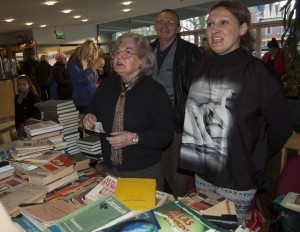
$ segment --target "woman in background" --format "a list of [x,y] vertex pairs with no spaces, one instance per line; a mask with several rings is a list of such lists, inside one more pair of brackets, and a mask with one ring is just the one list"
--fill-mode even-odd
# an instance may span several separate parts
[[23,128],[26,123],[26,120],[30,118],[39,119],[41,119],[41,114],[40,110],[36,107],[35,108],[34,104],[40,102],[40,99],[37,93],[36,89],[32,84],[30,78],[27,76],[20,76],[17,80],[18,93],[15,97],[14,101],[15,105],[15,126],[18,133],[18,136],[26,136],[24,133]]
[[245,213],[258,188],[267,186],[267,166],[269,158],[277,153],[292,133],[292,129],[289,119],[287,101],[284,94],[282,83],[275,71],[259,59],[251,55],[254,45],[254,40],[251,28],[251,15],[248,9],[238,0],[222,0],[213,5],[207,19],[207,26],[206,33],[209,45],[215,54],[207,63],[196,66],[193,75],[193,82],[189,92],[186,108],[184,128],[180,158],[181,167],[195,172],[195,184],[197,190],[204,189],[214,192],[234,202],[236,207],[239,224],[243,223]]
[[72,96],[73,88],[69,72],[67,68],[66,67],[67,62],[67,58],[65,54],[60,52],[58,52],[55,57],[56,62],[53,67],[53,75],[55,79],[57,86],[57,99],[61,100],[65,100],[72,99]]
[[77,48],[72,60],[69,61],[67,67],[70,74],[73,87],[73,91],[72,98],[74,102],[77,109],[82,113],[86,113],[91,100],[96,90],[96,81],[100,78],[97,71],[99,68],[103,68],[105,62],[103,58],[98,58],[98,48],[96,44],[91,40],[87,40]]
[[279,48],[279,45],[276,39],[274,38],[272,38],[272,40],[268,42],[267,46],[269,50],[267,53],[266,52],[262,58],[262,60],[272,66],[277,73],[282,77],[283,76],[285,72],[284,53],[283,49]]
[[162,173],[161,158],[162,149],[168,145],[172,140],[174,135],[174,129],[172,111],[172,105],[169,99],[165,88],[151,77],[152,70],[154,62],[154,56],[151,48],[146,38],[140,35],[128,33],[121,36],[116,40],[114,49],[111,54],[113,61],[115,71],[118,75],[111,76],[103,81],[98,88],[90,106],[90,113],[85,116],[83,120],[84,129],[90,130],[94,129],[97,121],[102,124],[105,133],[100,133],[100,137],[104,162],[104,170],[113,175],[119,177],[155,178],[157,183],[157,189],[163,191],[164,185],[164,181]]

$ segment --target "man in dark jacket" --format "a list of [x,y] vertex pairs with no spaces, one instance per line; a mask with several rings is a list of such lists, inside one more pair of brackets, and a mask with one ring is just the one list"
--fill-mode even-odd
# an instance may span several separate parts
[[165,151],[162,157],[163,168],[165,177],[173,194],[177,197],[185,195],[185,187],[188,180],[192,178],[192,174],[178,170],[178,160],[184,121],[185,105],[191,80],[189,75],[194,64],[202,60],[202,56],[199,48],[195,45],[182,39],[181,38],[179,33],[181,29],[178,15],[172,10],[166,9],[161,11],[157,17],[155,24],[155,29],[158,39],[151,43],[156,59],[152,77],[165,86],[171,101],[174,107],[174,115],[176,134],[173,142]]

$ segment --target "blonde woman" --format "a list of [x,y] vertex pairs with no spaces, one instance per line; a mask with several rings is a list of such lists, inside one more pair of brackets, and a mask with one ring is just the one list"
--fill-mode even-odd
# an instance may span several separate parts
[[103,67],[105,62],[103,58],[98,58],[98,48],[96,44],[91,40],[87,40],[77,48],[74,56],[68,64],[68,69],[70,74],[73,87],[73,91],[72,98],[77,108],[81,113],[85,113],[96,90],[96,82],[99,78],[97,70]]

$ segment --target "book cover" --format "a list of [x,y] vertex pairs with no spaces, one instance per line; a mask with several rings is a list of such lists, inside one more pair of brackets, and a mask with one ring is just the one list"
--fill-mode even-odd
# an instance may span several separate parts
[[63,186],[68,183],[73,182],[79,178],[78,173],[74,171],[74,172],[54,181],[55,182],[48,183],[50,184],[45,185],[47,193],[48,192],[50,192],[62,186]]
[[153,212],[153,211],[150,210],[123,221],[109,227],[104,228],[100,231],[103,232],[111,232],[130,231],[142,231],[151,232],[160,231],[160,226]]
[[189,231],[193,232],[195,231],[199,232],[210,231],[215,232],[219,231],[221,232],[230,231],[218,227],[204,218],[200,215],[195,212],[187,206],[179,201],[176,200],[169,203],[156,208],[152,209],[157,220],[161,228],[159,231],[162,232],[169,232],[173,231],[180,232]]
[[[112,196],[107,195],[101,198],[96,201],[91,203],[72,213],[63,218],[58,220],[56,224],[61,230],[67,232],[82,231],[89,232],[97,230],[104,226],[108,223],[112,221],[121,217],[124,218],[124,216],[128,217],[132,215],[131,210],[117,200],[117,199]],[[49,229],[54,228],[50,226]]]
[[7,192],[12,192],[20,188],[26,184],[26,183],[28,183],[23,180],[14,176],[11,176],[11,177],[4,179],[0,181],[0,193]]
[[100,139],[98,135],[88,135],[88,136],[81,138],[76,142],[79,144],[93,145],[99,143],[100,143]]
[[118,178],[118,180],[114,194],[117,199],[125,205],[132,210],[147,210],[151,208],[155,207],[156,189],[156,179],[138,178]]
[[58,201],[45,202],[47,203],[31,205],[33,206],[20,207],[20,213],[26,217],[36,225],[37,225],[44,230],[45,229],[49,226],[53,224],[58,220],[77,210],[81,208],[81,206],[75,205],[62,200],[56,200]]
[[45,121],[38,123],[25,126],[24,125],[24,130],[27,132],[32,132],[44,130],[46,129],[59,127],[60,125],[56,122],[49,120],[50,121]]
[[43,230],[36,225],[26,217],[23,215],[21,214],[16,217],[11,218],[22,227],[20,228],[22,228],[27,232],[43,232]]
[[8,194],[1,196],[1,200],[9,215],[11,216],[15,216],[18,214],[19,210],[19,205],[22,203],[31,203],[39,201],[45,197],[46,193],[46,192],[45,188],[43,188],[36,186],[32,186],[28,184],[25,184],[25,185],[14,191]]
[[108,195],[108,194],[113,195],[115,191],[118,179],[112,176],[108,175],[100,182],[100,183],[93,188],[90,192],[85,195],[85,203],[87,204],[92,202],[95,201],[103,196]]
[[56,131],[54,131],[38,135],[34,136],[31,136],[27,134],[27,138],[31,139],[32,140],[37,140],[46,138],[50,138],[51,137],[60,135],[60,131],[58,130]]
[[287,208],[300,212],[300,193],[290,192],[284,197],[284,198],[281,203],[281,205]]
[[200,214],[207,212],[220,203],[226,201],[226,199],[213,192],[208,191],[208,190],[203,189],[195,193],[191,193],[187,196],[183,197],[178,197],[178,200],[185,204]]
[[35,107],[36,107],[42,110],[42,109],[53,108],[62,108],[66,107],[70,105],[71,105],[73,108],[74,104],[72,100],[47,100],[49,101],[44,101],[36,103],[35,102]]
[[39,163],[47,163],[54,159],[63,154],[63,152],[61,151],[56,151],[51,150],[43,152],[43,154],[39,155],[40,156],[25,159],[25,161],[36,163],[38,164]]
[[13,149],[18,152],[23,153],[23,151],[32,151],[32,152],[40,149],[47,148],[51,149],[51,147],[49,141],[46,139],[42,139],[38,140],[28,140],[18,141],[13,145]]

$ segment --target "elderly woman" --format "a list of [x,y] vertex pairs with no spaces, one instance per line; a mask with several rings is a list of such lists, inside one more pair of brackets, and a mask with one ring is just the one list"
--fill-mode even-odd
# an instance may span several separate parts
[[99,78],[97,70],[98,69],[103,67],[105,62],[103,58],[98,58],[98,48],[96,44],[91,40],[87,40],[77,48],[75,54],[71,60],[69,61],[67,66],[70,74],[73,86],[73,93],[72,98],[75,104],[77,109],[82,113],[86,113],[91,100],[96,90],[96,82]]
[[84,129],[93,130],[97,121],[102,124],[104,131],[100,136],[104,161],[104,170],[113,175],[120,177],[155,178],[157,182],[157,189],[162,190],[164,185],[161,164],[161,151],[165,147],[172,141],[174,134],[174,128],[172,114],[172,105],[163,86],[150,77],[154,61],[154,56],[146,38],[140,35],[128,33],[123,35],[118,38],[115,44],[115,48],[111,54],[115,71],[118,75],[107,78],[103,82],[98,88],[92,101],[90,107],[90,113],[85,116],[83,121]]

